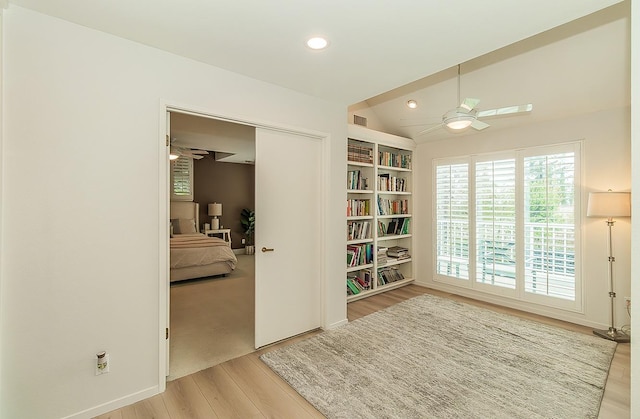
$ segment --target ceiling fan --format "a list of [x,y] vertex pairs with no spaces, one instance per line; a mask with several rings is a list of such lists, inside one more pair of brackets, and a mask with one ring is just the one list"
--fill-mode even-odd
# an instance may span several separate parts
[[[171,145],[170,150],[170,160],[175,160],[180,157],[184,157],[196,159],[202,159],[206,155],[210,153],[205,150],[193,149],[185,147],[180,147]],[[176,139],[172,139],[171,141],[172,145],[175,140]]]
[[417,133],[416,137],[444,127],[454,133],[459,133],[464,131],[470,127],[476,130],[482,130],[491,126],[478,118],[495,116],[525,114],[523,113],[530,113],[533,109],[533,104],[528,104],[511,106],[487,110],[478,110],[477,107],[480,102],[480,99],[468,98],[460,101],[460,65],[458,65],[458,98],[459,106],[446,112],[442,117],[442,121],[438,124],[432,127],[423,130]]

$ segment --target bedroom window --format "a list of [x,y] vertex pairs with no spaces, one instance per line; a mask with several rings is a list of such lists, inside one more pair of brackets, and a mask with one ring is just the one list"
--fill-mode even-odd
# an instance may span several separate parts
[[579,307],[580,274],[578,269],[580,212],[579,203],[579,171],[580,143],[573,143],[508,152],[434,161],[434,278],[438,280],[501,295],[574,310]]
[[170,162],[171,183],[171,201],[193,201],[193,159],[185,156],[180,156],[179,158]]

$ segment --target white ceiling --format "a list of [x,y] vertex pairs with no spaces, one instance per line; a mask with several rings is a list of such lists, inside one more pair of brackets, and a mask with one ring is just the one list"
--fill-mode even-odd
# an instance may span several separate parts
[[[350,105],[454,66],[616,3],[621,0],[531,0],[525,1],[489,0],[420,0],[371,1],[367,0],[327,0],[323,1],[263,0],[228,1],[202,0],[174,1],[160,0],[9,0],[14,4],[86,26],[314,96]],[[306,39],[313,35],[324,35],[331,45],[323,52],[311,51],[305,45]]]
[[[350,112],[370,117],[373,123],[369,127],[424,142],[477,133],[471,129],[461,134],[453,134],[441,129],[422,136],[417,133],[440,121],[442,114],[457,105],[457,64],[461,63],[461,96],[481,99],[479,110],[529,103],[534,104],[534,112],[525,116],[485,119],[493,130],[630,105],[629,0],[531,0],[527,1],[471,0],[404,0],[372,2],[368,0],[328,0],[324,1],[260,0],[231,1],[193,0],[179,2],[164,0],[120,0],[98,1],[76,0],[9,0],[15,4],[238,73],[348,106]],[[255,159],[252,128],[241,126],[236,130],[219,121],[204,120],[199,123],[189,118],[177,117],[172,134],[182,146],[221,151],[232,154],[222,161],[245,162]],[[314,35],[326,35],[331,45],[324,51],[312,51],[305,46],[306,39]],[[418,100],[419,108],[411,111],[405,105],[408,99]]]
[[[479,110],[531,103],[535,107],[529,115],[482,119],[491,125],[485,132],[611,109],[628,107],[630,103],[630,32],[629,1],[614,6],[461,64],[460,96],[480,99]],[[416,135],[421,131],[439,123],[443,114],[459,104],[457,97],[457,67],[451,68],[372,98],[362,103],[351,106],[350,110],[355,114],[369,117],[377,127],[371,127],[398,135],[414,138],[418,143],[479,133],[471,128],[461,134],[451,133],[442,128],[422,135]],[[419,108],[411,110],[405,105],[409,99],[418,100]]]

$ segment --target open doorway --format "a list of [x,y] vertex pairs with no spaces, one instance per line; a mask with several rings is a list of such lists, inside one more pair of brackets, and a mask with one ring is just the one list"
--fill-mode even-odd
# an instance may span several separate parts
[[[175,112],[170,112],[170,145],[188,155],[189,151],[203,150],[192,154],[191,185],[191,201],[199,204],[197,231],[222,238],[229,243],[237,259],[235,269],[223,276],[207,276],[171,282],[170,291],[170,323],[171,337],[169,349],[169,381],[218,364],[253,351],[255,336],[255,269],[254,256],[245,254],[245,229],[241,223],[241,213],[243,209],[253,210],[255,206],[255,127],[199,116]],[[210,204],[215,204],[216,209],[210,214]]]

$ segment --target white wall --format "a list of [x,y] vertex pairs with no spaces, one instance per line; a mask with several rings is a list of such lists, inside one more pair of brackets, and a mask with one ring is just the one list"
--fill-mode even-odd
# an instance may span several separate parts
[[[631,3],[631,45],[635,46],[631,50],[631,98],[632,108],[631,131],[632,154],[631,158],[632,164],[632,182],[634,189],[632,196],[632,218],[638,220],[640,216],[640,195],[637,190],[640,183],[640,61],[640,22],[640,4],[637,0]],[[637,395],[631,398],[631,418],[640,417],[640,402],[638,402],[638,394],[640,394],[640,349],[637,338],[632,333],[631,358],[632,362],[631,371],[631,394]],[[636,279],[632,281],[631,288],[632,297],[636,299],[640,297],[640,251],[640,223],[636,222],[632,228],[632,264],[631,277]],[[632,313],[632,323],[638,325],[640,321],[640,310],[636,309]]]
[[[4,14],[4,140],[2,205],[1,328],[1,381],[0,418],[53,418],[71,415],[90,417],[161,390],[159,337],[165,326],[159,318],[161,289],[159,243],[161,180],[159,175],[160,103],[165,100],[218,114],[329,133],[330,137],[326,231],[326,303],[324,307],[325,327],[346,320],[343,266],[344,242],[344,188],[346,145],[345,105],[330,103],[10,5]],[[111,355],[111,373],[94,377],[94,353],[106,349]]]
[[[492,132],[491,128],[474,135],[455,137],[436,142],[419,144],[417,150],[416,176],[414,182],[419,193],[417,205],[420,217],[416,218],[418,259],[418,282],[427,286],[446,290],[480,299],[593,327],[608,328],[609,318],[607,229],[605,220],[585,217],[588,192],[612,190],[619,191],[631,191],[631,173],[630,108],[623,108],[518,128]],[[583,140],[583,191],[582,212],[585,216],[583,227],[583,313],[554,309],[479,292],[447,286],[433,280],[432,246],[432,160],[439,157],[458,156],[565,142]],[[630,323],[630,319],[624,308],[623,296],[630,296],[630,218],[616,220],[613,233],[615,263],[614,272],[618,297],[616,304],[616,322],[618,326]]]

